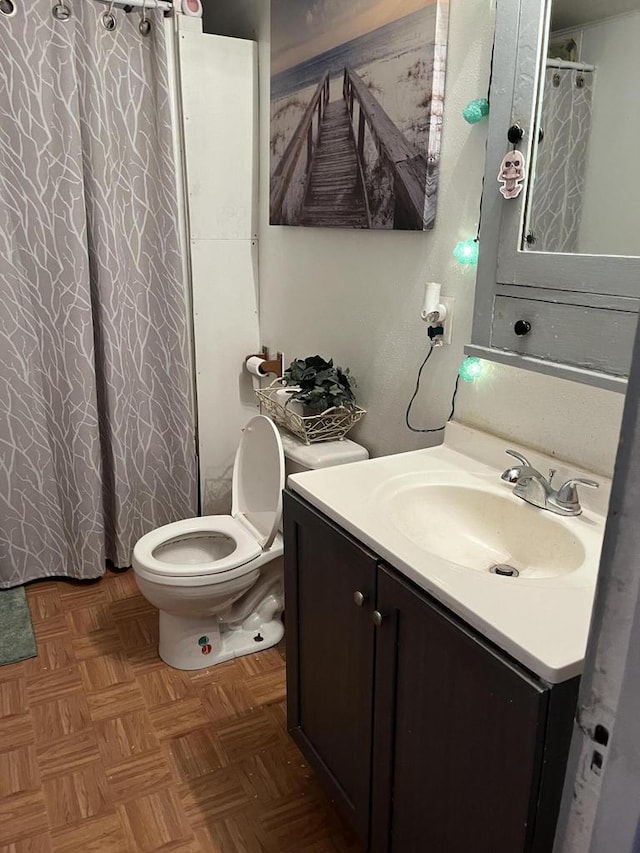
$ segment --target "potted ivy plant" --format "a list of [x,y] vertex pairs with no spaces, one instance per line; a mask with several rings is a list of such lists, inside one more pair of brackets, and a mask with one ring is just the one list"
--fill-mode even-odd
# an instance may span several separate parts
[[288,402],[297,401],[303,405],[305,414],[316,415],[333,408],[355,409],[356,403],[354,388],[356,384],[348,368],[344,369],[334,365],[333,360],[327,361],[318,355],[302,359],[295,359],[283,375],[283,384],[290,389]]

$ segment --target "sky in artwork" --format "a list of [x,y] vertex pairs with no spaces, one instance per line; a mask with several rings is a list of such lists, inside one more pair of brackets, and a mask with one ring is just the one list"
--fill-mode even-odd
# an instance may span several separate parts
[[272,0],[271,6],[272,22],[272,73],[277,73],[292,67],[308,59],[432,4],[437,0]]

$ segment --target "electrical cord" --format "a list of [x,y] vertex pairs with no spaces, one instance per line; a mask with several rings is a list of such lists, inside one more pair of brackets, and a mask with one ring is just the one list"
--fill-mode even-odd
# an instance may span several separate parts
[[427,429],[422,429],[413,427],[410,422],[410,415],[413,404],[419,392],[421,379],[423,371],[433,352],[434,347],[431,346],[426,356],[419,369],[417,376],[416,386],[407,408],[405,415],[405,422],[408,429],[413,432],[418,433],[435,433],[443,431],[446,427],[446,424],[451,421],[455,412],[455,402],[460,380],[459,374],[457,376],[451,402],[451,411],[446,423],[442,427]]
[[[419,369],[417,376],[416,386],[407,408],[405,415],[405,422],[408,429],[413,432],[418,433],[435,433],[443,431],[446,427],[446,423],[450,422],[455,412],[455,402],[460,380],[460,375],[457,376],[451,403],[451,412],[444,426],[438,428],[426,429],[421,429],[413,427],[410,423],[410,415],[413,404],[419,392],[421,379],[423,371],[433,352],[433,346],[431,346],[424,360]],[[490,101],[491,88],[493,77],[494,67],[495,45],[493,45],[490,67],[487,100]],[[485,177],[483,174],[482,183],[482,188],[476,241],[479,242],[482,214],[482,200],[485,182]]]
[[[413,432],[418,433],[435,433],[444,431],[446,424],[450,422],[455,412],[455,402],[460,380],[460,375],[457,376],[451,402],[451,411],[446,423],[442,427],[427,429],[421,429],[413,427],[410,423],[410,415],[413,404],[420,390],[420,383],[423,371],[433,352],[434,347],[431,346],[426,356],[419,369],[417,376],[416,386],[407,408],[405,415],[405,422],[408,429]],[[487,101],[490,101],[490,97],[494,68],[495,44],[492,50],[487,97]],[[482,200],[484,189],[485,177],[483,174],[482,183],[482,188],[476,242],[479,242],[482,214]]]
[[[433,352],[434,347],[432,345],[419,369],[417,376],[416,386],[407,408],[405,415],[405,422],[408,429],[413,432],[418,433],[435,433],[443,431],[446,427],[446,424],[442,427],[429,429],[421,429],[413,427],[410,423],[410,415],[413,404],[419,392],[421,379],[423,371]],[[460,376],[458,373],[451,402],[451,411],[446,423],[451,421],[455,412],[455,402],[460,380]],[[495,46],[494,44],[492,51],[488,86],[487,99],[490,103],[490,97],[494,68]],[[479,242],[482,214],[482,200],[484,189],[485,177],[483,174],[480,209],[476,239],[476,242]]]

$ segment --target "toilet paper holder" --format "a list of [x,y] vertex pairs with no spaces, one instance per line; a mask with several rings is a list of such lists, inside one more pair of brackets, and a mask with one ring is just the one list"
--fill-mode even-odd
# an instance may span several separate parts
[[270,374],[274,374],[278,378],[282,377],[283,373],[283,353],[279,352],[275,358],[270,358],[270,352],[268,347],[263,347],[260,353],[253,353],[246,356],[245,361],[245,367],[250,359],[259,359],[263,362],[260,366],[260,374],[266,376]]

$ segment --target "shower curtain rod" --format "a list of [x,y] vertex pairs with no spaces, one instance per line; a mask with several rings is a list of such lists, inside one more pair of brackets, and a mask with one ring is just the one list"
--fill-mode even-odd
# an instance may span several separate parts
[[[169,12],[173,10],[173,2],[170,0],[114,0],[113,4],[114,8],[124,8],[129,7],[140,8],[144,7],[149,10],[156,9],[160,9]],[[111,0],[95,0],[107,6],[111,4]]]
[[546,62],[547,67],[571,70],[576,70],[588,72],[593,72],[596,70],[596,66],[580,62],[573,62],[560,59],[548,58]]

